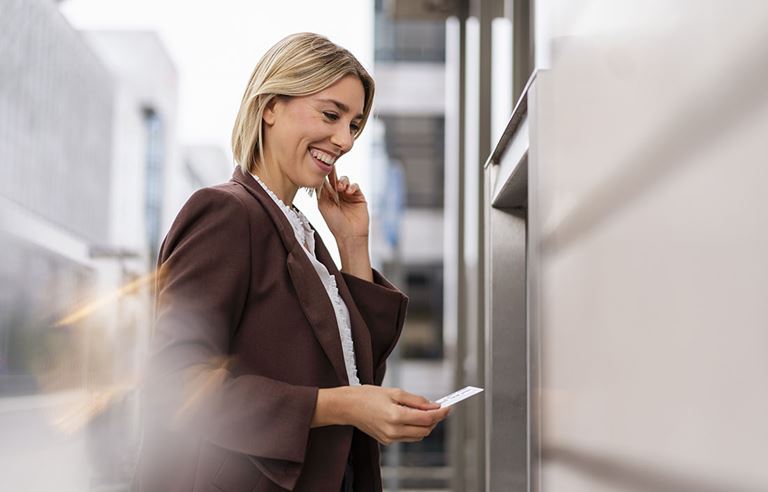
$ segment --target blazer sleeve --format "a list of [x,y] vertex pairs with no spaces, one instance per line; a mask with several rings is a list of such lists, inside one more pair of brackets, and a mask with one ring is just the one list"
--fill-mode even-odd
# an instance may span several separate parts
[[251,234],[247,210],[238,197],[225,189],[209,188],[195,192],[180,212],[161,248],[156,296],[156,322],[147,388],[150,403],[171,429],[196,436],[217,446],[251,456],[262,471],[284,488],[292,489],[299,477],[307,448],[311,423],[317,399],[318,388],[297,386],[257,375],[232,376],[228,368],[231,362],[228,358],[230,342],[240,321],[251,281]]
[[382,275],[377,270],[373,269],[373,282],[367,281],[353,275],[341,272],[357,307],[368,327],[371,335],[373,360],[374,364],[374,381],[378,386],[382,383],[386,369],[386,360],[398,341],[405,320],[408,302],[408,298]]

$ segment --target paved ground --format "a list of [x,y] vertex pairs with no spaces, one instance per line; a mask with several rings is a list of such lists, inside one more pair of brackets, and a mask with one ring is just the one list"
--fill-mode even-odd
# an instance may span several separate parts
[[0,474],[3,478],[3,489],[16,491],[45,492],[43,491],[82,492],[88,490],[90,467],[86,458],[84,430],[67,435],[61,432],[54,425],[55,416],[68,408],[69,398],[38,396],[36,397],[9,397],[0,398]]
[[115,425],[104,418],[92,420],[90,425],[84,425],[83,395],[78,393],[16,397],[0,397],[0,475],[2,479],[2,490],[21,492],[100,492],[125,490],[125,481],[115,480],[115,476],[120,474],[113,465],[115,455],[113,450],[120,447],[120,435],[113,430]]

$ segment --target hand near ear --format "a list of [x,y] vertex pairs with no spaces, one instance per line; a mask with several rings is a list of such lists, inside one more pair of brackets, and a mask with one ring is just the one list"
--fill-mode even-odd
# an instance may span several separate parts
[[345,175],[338,179],[334,168],[329,176],[329,180],[324,181],[322,192],[318,194],[318,207],[329,228],[336,239],[339,243],[352,238],[367,238],[369,231],[369,216],[366,198],[356,183],[351,183]]

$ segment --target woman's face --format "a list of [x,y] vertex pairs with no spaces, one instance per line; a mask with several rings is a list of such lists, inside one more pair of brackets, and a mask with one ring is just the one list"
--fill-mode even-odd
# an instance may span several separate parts
[[[341,156],[352,148],[355,136],[361,124],[364,101],[364,87],[357,76],[348,75],[323,91],[308,96],[276,98],[274,104],[264,111],[264,151],[268,166],[267,173],[283,181],[281,185],[286,187],[285,178],[297,188],[304,187],[318,188]],[[273,175],[278,170],[281,177]]]

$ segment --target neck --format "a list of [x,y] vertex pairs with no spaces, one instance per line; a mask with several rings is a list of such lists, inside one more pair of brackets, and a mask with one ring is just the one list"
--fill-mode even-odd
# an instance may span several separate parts
[[258,166],[254,172],[265,185],[286,205],[290,207],[298,190],[298,186],[291,182],[289,178],[283,173],[276,169],[267,165]]

